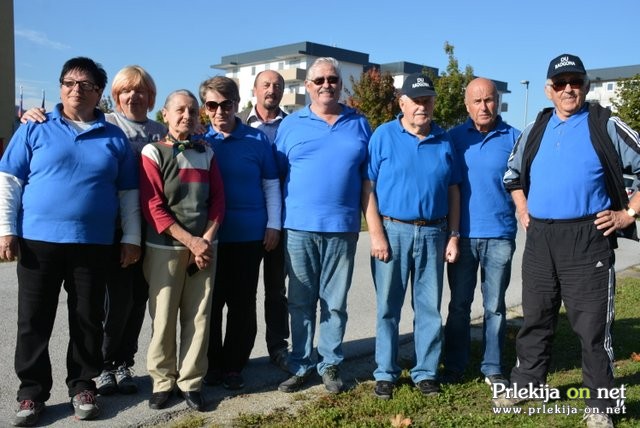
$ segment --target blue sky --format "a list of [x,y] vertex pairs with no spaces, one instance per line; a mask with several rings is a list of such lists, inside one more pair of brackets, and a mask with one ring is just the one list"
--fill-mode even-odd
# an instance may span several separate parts
[[533,1],[500,0],[492,1],[452,0],[437,2],[403,2],[336,0],[309,2],[296,0],[219,2],[207,0],[158,1],[112,0],[101,2],[94,0],[14,0],[16,98],[23,86],[25,108],[40,106],[42,89],[46,91],[48,109],[59,99],[58,77],[63,62],[74,56],[88,56],[103,64],[109,76],[107,94],[113,76],[125,65],[138,64],[146,68],[154,78],[158,87],[158,98],[153,113],[158,110],[169,92],[183,87],[196,92],[200,81],[222,72],[209,68],[226,55],[304,41],[332,45],[369,54],[370,61],[377,63],[408,61],[445,69],[448,60],[442,48],[446,40],[453,45],[461,68],[471,65],[476,75],[508,82],[510,92],[502,100],[509,104],[509,111],[502,116],[514,126],[521,128],[524,122],[525,88],[519,81],[529,80],[528,120],[549,103],[542,92],[549,60],[563,52],[580,55],[587,69],[640,64],[640,35],[637,24],[640,8],[637,0],[610,0],[603,2],[537,0]]

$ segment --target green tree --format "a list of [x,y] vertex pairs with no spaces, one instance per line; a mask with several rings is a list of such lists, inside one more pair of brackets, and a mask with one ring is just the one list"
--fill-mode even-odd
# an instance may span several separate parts
[[640,74],[634,75],[634,77],[620,81],[616,90],[616,99],[612,103],[617,110],[617,114],[625,123],[638,132],[640,132]]
[[399,107],[397,101],[397,96],[398,92],[393,83],[393,77],[389,72],[382,73],[375,67],[361,73],[360,80],[356,82],[352,75],[350,78],[353,92],[345,90],[348,96],[346,103],[350,106],[359,110],[364,114],[373,130],[378,126],[393,119],[399,113]]
[[99,109],[104,113],[110,113],[114,111],[113,108],[113,102],[110,96],[105,96],[107,97],[102,97],[98,105],[98,109]]
[[454,55],[454,46],[445,41],[444,50],[448,57],[448,63],[446,71],[439,76],[435,76],[428,71],[427,72],[433,80],[437,95],[434,113],[434,120],[437,124],[446,129],[458,125],[466,120],[468,116],[464,102],[464,91],[467,85],[473,78],[473,67],[466,65],[464,72],[460,72],[458,60]]
[[158,122],[166,125],[164,121],[163,115],[162,114],[162,110],[159,110],[156,112],[155,119]]

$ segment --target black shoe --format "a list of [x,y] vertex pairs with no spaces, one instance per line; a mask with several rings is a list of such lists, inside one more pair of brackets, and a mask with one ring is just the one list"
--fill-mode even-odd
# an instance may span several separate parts
[[224,388],[231,390],[236,390],[244,388],[244,382],[243,378],[240,373],[236,372],[228,372],[223,374],[222,379],[222,384]]
[[505,388],[508,388],[510,385],[510,381],[505,377],[501,374],[500,373],[491,375],[485,377],[485,383],[493,388],[491,390],[495,389],[495,385],[498,384],[504,385]]
[[203,402],[202,397],[200,391],[181,391],[181,395],[185,400],[186,404],[191,408],[197,411],[202,411],[204,406],[203,407]]
[[288,349],[285,347],[278,349],[270,354],[270,359],[271,363],[279,367],[282,371],[288,372],[288,355],[289,357]]
[[424,395],[428,396],[435,395],[440,393],[440,388],[436,380],[431,379],[427,379],[417,382],[416,386]]
[[154,392],[148,402],[149,408],[157,410],[165,408],[166,403],[170,397],[172,391],[162,391],[160,392]]
[[374,395],[379,398],[384,400],[388,400],[392,397],[393,391],[395,386],[393,382],[387,381],[377,381],[374,390]]
[[294,375],[289,378],[283,382],[278,385],[278,390],[282,392],[291,393],[299,390],[305,383],[308,378],[308,375],[298,376]]
[[322,376],[322,380],[325,387],[328,392],[335,394],[343,391],[344,385],[340,375],[338,366],[330,365],[326,370]]
[[28,427],[36,425],[40,414],[45,408],[44,403],[30,400],[22,400],[19,404],[19,408],[16,414],[15,418],[13,422],[13,426],[20,427]]

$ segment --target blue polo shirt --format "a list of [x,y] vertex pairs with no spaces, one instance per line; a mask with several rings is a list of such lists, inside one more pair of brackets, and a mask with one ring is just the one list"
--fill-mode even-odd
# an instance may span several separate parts
[[497,238],[514,239],[517,231],[517,223],[515,215],[515,206],[510,195],[505,189],[502,181],[510,154],[521,131],[507,124],[498,116],[494,129],[485,134],[478,131],[470,118],[464,123],[448,131],[462,165],[462,180],[460,184],[461,203],[460,218],[460,232],[462,237],[471,238]]
[[119,207],[118,191],[138,188],[138,167],[135,156],[123,131],[113,124],[107,123],[102,112],[95,110],[96,121],[90,128],[79,133],[61,114],[62,104],[58,104],[43,123],[30,122],[19,126],[0,162],[0,171],[14,176],[23,181],[22,203],[18,215],[18,234],[23,238],[55,243],[112,244]]
[[460,183],[460,172],[459,163],[447,132],[432,121],[429,135],[424,140],[418,140],[416,136],[405,130],[401,123],[402,113],[397,118],[378,127],[372,135],[369,147],[368,179],[374,181],[380,214],[402,220],[428,219],[433,220],[445,217],[448,213],[448,186]]
[[216,156],[224,187],[226,208],[224,221],[219,230],[218,237],[220,242],[242,242],[263,240],[268,219],[262,179],[277,179],[278,175],[272,146],[267,137],[262,131],[243,124],[236,117],[236,127],[227,138],[210,127],[205,135],[205,139],[212,147]]
[[536,218],[551,219],[572,219],[588,216],[609,208],[611,203],[607,194],[603,167],[592,144],[588,124],[588,111],[586,103],[582,110],[563,121],[554,112],[544,132],[540,147],[531,165],[530,178],[530,188],[527,200],[529,213]]
[[356,232],[360,231],[361,207],[360,201],[362,181],[366,179],[367,146],[371,133],[367,120],[352,108],[342,105],[342,113],[334,124],[330,125],[312,112],[308,106],[289,115],[283,119],[276,135],[277,161],[282,174],[285,178],[284,189],[284,228],[317,232]]

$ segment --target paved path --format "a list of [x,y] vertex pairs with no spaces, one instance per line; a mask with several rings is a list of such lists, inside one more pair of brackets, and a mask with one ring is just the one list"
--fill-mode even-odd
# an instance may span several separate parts
[[[372,353],[374,348],[375,320],[375,301],[369,266],[369,237],[367,233],[361,233],[352,288],[349,297],[349,315],[344,350],[348,359]],[[140,339],[140,349],[134,369],[142,392],[132,396],[117,395],[100,399],[102,413],[100,419],[90,423],[91,428],[135,426],[161,420],[171,414],[186,409],[186,404],[174,398],[169,408],[163,412],[153,411],[148,408],[147,401],[151,390],[150,381],[145,368],[146,351],[150,334],[149,318],[147,318]],[[0,367],[2,371],[0,378],[0,427],[8,426],[16,407],[15,397],[18,381],[13,368],[13,356],[15,343],[17,295],[16,290],[15,263],[1,263],[0,268],[0,312],[4,321],[0,330]],[[41,415],[40,426],[64,427],[85,425],[74,420],[64,380],[66,375],[65,356],[68,337],[66,306],[66,295],[63,290],[59,298],[60,305],[50,345],[53,368],[54,382],[51,399],[47,403],[47,411]],[[269,363],[264,338],[263,312],[259,303],[258,316],[259,322],[257,338],[251,361],[243,373],[246,381],[245,395],[247,413],[259,407],[254,400],[261,400],[265,391],[275,390],[277,383],[287,376]],[[507,293],[507,306],[519,306],[521,289],[520,272],[523,237],[520,232],[514,262],[511,285]],[[621,247],[617,252],[616,269],[621,270],[639,263],[638,244],[627,240],[620,240]],[[410,300],[406,298],[400,329],[404,339],[409,341],[412,328],[412,318]],[[220,387],[206,389],[205,394],[209,403],[224,400],[229,393]],[[471,314],[474,319],[481,315],[480,299],[477,292]],[[446,317],[449,298],[448,288],[445,284],[442,305],[442,316]],[[258,303],[264,300],[259,286]]]

